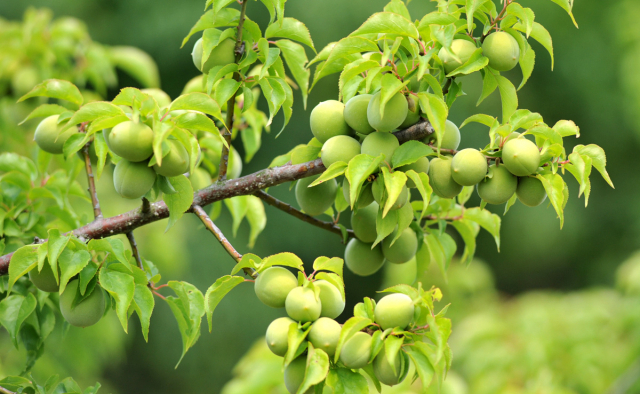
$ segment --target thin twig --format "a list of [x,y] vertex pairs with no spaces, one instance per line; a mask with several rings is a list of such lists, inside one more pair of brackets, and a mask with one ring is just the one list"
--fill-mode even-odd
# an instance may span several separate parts
[[1,386],[0,387],[0,393],[5,394],[16,394],[16,393],[5,388]]
[[[94,218],[98,219],[103,217],[100,205],[97,194],[95,183],[95,178],[93,173],[91,161],[90,156],[90,147],[93,141],[88,141],[85,145],[82,150],[85,163],[85,168],[87,176],[88,184],[88,191],[91,197],[94,214]],[[84,132],[86,126],[86,122],[81,125],[81,132]]]
[[[285,212],[305,222],[337,234],[342,238],[342,232],[339,226],[333,223],[320,220],[300,211],[288,204],[279,200],[263,191],[261,190],[253,194],[268,204]],[[355,237],[353,230],[347,229],[347,237]]]
[[134,257],[139,268],[144,271],[144,269],[143,265],[137,245],[135,238],[133,234],[133,231],[129,231],[131,232],[126,233],[126,235],[131,247],[133,256]]

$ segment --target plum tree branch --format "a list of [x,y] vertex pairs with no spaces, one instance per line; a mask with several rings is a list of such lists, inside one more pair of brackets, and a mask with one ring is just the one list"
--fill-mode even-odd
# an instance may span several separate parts
[[[311,224],[315,226],[337,234],[342,237],[342,232],[339,226],[333,223],[320,220],[298,210],[290,205],[275,198],[262,190],[261,190],[253,194],[268,204],[285,212],[303,221]],[[347,229],[347,237],[353,237],[354,235],[353,230]]]
[[[215,183],[194,193],[194,197],[192,205],[187,211],[192,213],[195,206],[203,207],[214,202],[241,195],[251,195],[262,189],[308,177],[322,173],[326,169],[320,158],[302,164],[290,165],[269,168],[238,178]],[[105,238],[119,234],[125,234],[137,228],[169,217],[169,209],[164,201],[150,203],[147,211],[139,208],[108,218],[100,218],[68,233],[86,241],[93,239]],[[421,140],[435,132],[429,121],[422,121],[406,129],[393,133],[401,143],[411,140]],[[7,274],[12,253],[0,256],[0,275]]]

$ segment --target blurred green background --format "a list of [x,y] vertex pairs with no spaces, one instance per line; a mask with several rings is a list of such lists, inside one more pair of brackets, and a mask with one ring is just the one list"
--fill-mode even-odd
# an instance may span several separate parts
[[[637,70],[640,63],[640,3],[636,0],[612,0],[605,2],[577,2],[573,12],[581,28],[577,31],[564,11],[548,0],[523,0],[519,2],[534,9],[537,21],[546,26],[554,39],[555,69],[552,73],[550,58],[541,46],[531,41],[537,55],[535,73],[519,93],[520,107],[541,113],[550,126],[560,119],[572,119],[581,127],[582,137],[574,143],[602,145],[608,156],[608,170],[617,189],[611,190],[598,175],[593,176],[591,200],[587,209],[577,197],[577,183],[569,180],[570,198],[562,231],[553,209],[545,205],[532,209],[517,203],[502,220],[502,247],[499,254],[490,235],[481,231],[476,254],[486,262],[488,270],[477,273],[462,269],[461,277],[474,283],[488,277],[491,298],[477,304],[453,294],[454,337],[458,329],[473,327],[467,315],[488,309],[505,308],[511,310],[532,302],[548,313],[565,314],[560,305],[555,312],[543,306],[560,304],[563,292],[576,291],[594,302],[579,303],[566,309],[592,307],[606,297],[584,293],[584,289],[614,286],[617,267],[640,246],[640,226],[638,138],[640,134],[640,74]],[[248,284],[233,291],[216,310],[212,334],[204,333],[195,347],[190,350],[178,369],[173,369],[182,349],[177,325],[167,305],[159,302],[152,319],[149,343],[144,342],[135,318],[126,337],[113,317],[100,328],[74,329],[51,346],[49,354],[36,366],[35,375],[43,377],[61,367],[84,383],[102,382],[110,393],[173,393],[218,392],[231,377],[232,368],[264,332],[269,322],[285,312],[263,307]],[[182,50],[179,43],[202,13],[204,0],[93,0],[24,0],[0,2],[0,18],[19,20],[28,6],[51,8],[56,16],[73,16],[85,21],[93,39],[104,44],[137,46],[150,54],[159,66],[162,88],[174,99],[187,81],[198,74],[190,58],[194,37]],[[204,290],[217,278],[229,272],[233,262],[195,217],[186,216],[165,235],[163,222],[136,231],[142,253],[159,267],[165,280],[185,280]],[[303,21],[310,30],[317,50],[355,30],[370,14],[382,10],[385,0],[288,0],[285,14]],[[334,234],[309,226],[267,205],[268,224],[251,252],[263,256],[283,251],[295,252],[309,265],[318,255],[342,256],[344,247]],[[268,166],[272,158],[311,138],[308,122],[309,112],[320,101],[337,98],[337,75],[325,79],[311,93],[306,111],[297,93],[291,123],[277,140],[274,133],[264,136],[261,151],[250,163],[245,163],[243,175]],[[451,109],[451,120],[458,124],[474,112],[500,114],[499,94],[495,93],[476,110],[475,104],[482,85],[478,74],[464,78],[463,87],[468,96],[460,98]],[[381,288],[383,272],[364,279],[346,273],[348,307]],[[98,185],[105,215],[114,215],[136,206],[115,196],[109,174],[105,174]],[[225,211],[217,222],[242,254],[247,252],[248,225],[242,224],[237,237],[231,237],[231,218]],[[4,332],[0,334],[0,375],[17,372],[10,366],[21,357],[7,344]],[[479,147],[489,142],[486,129],[471,125],[462,129],[462,147]],[[496,348],[487,344],[474,355],[460,346],[459,373],[466,379],[475,379],[465,364]],[[621,375],[639,354],[637,339],[629,347],[611,376]],[[269,14],[261,3],[251,1],[248,7],[248,15],[265,29]],[[434,9],[434,2],[415,0],[408,6],[415,20]],[[293,195],[286,184],[270,190],[276,197],[296,205]],[[627,300],[612,303],[620,310],[612,319],[628,316]],[[578,393],[606,392],[577,385],[571,386]],[[442,280],[428,272],[424,277],[427,287]],[[546,290],[536,304],[535,296],[520,294],[534,290]],[[134,81],[122,74],[119,87],[135,85]],[[520,72],[518,67],[506,76],[519,84]],[[272,129],[279,130],[282,120],[279,114]],[[593,321],[583,329],[591,330],[602,321]],[[503,327],[520,328],[506,319]],[[628,329],[637,333],[637,318]],[[578,366],[575,374],[589,373]],[[615,332],[627,334],[626,325]],[[625,335],[615,339],[625,344]],[[469,339],[462,336],[453,345]],[[99,357],[81,347],[90,347]]]

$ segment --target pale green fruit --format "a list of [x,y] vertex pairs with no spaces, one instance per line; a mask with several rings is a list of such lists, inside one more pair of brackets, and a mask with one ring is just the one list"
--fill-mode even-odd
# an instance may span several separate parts
[[152,146],[154,134],[152,129],[145,124],[132,121],[126,121],[114,126],[108,136],[109,145],[113,153],[131,162],[139,162],[148,159],[153,153],[153,148]]
[[22,66],[18,68],[11,78],[11,86],[14,98],[20,97],[26,94],[31,91],[33,87],[39,83],[41,78],[36,68],[29,66]]
[[[446,149],[457,150],[461,141],[461,137],[460,132],[458,128],[454,123],[449,120],[446,120],[445,125],[445,131],[443,135],[441,144],[440,149]],[[437,146],[437,137],[435,133],[423,139],[424,143],[428,144],[433,143],[434,146]]]
[[520,53],[520,49],[518,43],[514,37],[508,33],[502,31],[493,33],[486,37],[482,45],[483,51],[483,55],[489,59],[489,66],[498,71],[508,71],[514,68],[518,63]]
[[295,194],[298,204],[304,212],[312,216],[320,215],[330,208],[334,201],[337,191],[337,182],[333,179],[324,182],[318,185],[311,187],[308,186],[319,177],[319,175],[300,179],[297,183],[295,189]]
[[451,50],[458,58],[460,60],[457,60],[452,56],[443,48],[439,51],[438,56],[442,61],[447,75],[468,61],[477,48],[473,43],[465,39],[454,39],[452,43]]
[[345,300],[343,299],[339,289],[329,282],[325,280],[317,280],[313,284],[320,289],[320,298],[322,306],[321,317],[325,317],[333,319],[337,318],[344,310],[345,306]]
[[[422,157],[415,162],[404,166],[398,167],[396,170],[406,172],[412,170],[419,174],[419,173],[423,173],[428,174],[429,168],[430,163],[428,157]],[[414,181],[407,176],[407,181],[406,186],[410,188],[415,188],[416,186]]]
[[409,369],[408,357],[401,349],[398,353],[394,361],[394,367],[392,367],[387,358],[384,345],[382,349],[375,358],[373,362],[373,367],[374,373],[378,380],[382,383],[389,386],[393,386],[403,381],[406,377]]
[[451,164],[452,176],[455,182],[463,186],[472,186],[477,184],[486,176],[488,168],[487,161],[483,154],[479,150],[468,148],[460,151],[453,157]]
[[276,319],[268,326],[265,337],[266,342],[270,350],[275,354],[281,357],[284,357],[288,349],[288,334],[289,328],[292,323],[295,324],[295,321],[287,317],[283,317]]
[[374,202],[363,208],[353,211],[351,217],[351,226],[356,237],[363,242],[368,243],[372,243],[377,239],[376,224],[376,219],[379,208],[379,203]]
[[398,239],[391,246],[391,243],[397,234],[396,230],[390,235],[383,240],[382,245],[383,256],[390,262],[397,264],[402,264],[411,260],[416,254],[418,247],[418,240],[414,231],[409,228],[405,228]]
[[56,280],[52,269],[49,263],[46,260],[42,269],[39,273],[37,267],[28,272],[29,278],[34,285],[39,289],[46,292],[59,292],[59,286]]
[[333,100],[321,102],[312,110],[310,117],[310,124],[311,130],[315,138],[323,144],[332,137],[339,135],[351,135],[352,131],[346,121],[344,115],[345,105],[339,101]]
[[509,141],[503,145],[502,160],[509,171],[513,174],[520,177],[531,175],[536,172],[540,164],[540,152],[535,143],[525,138],[517,138]]
[[202,67],[202,61],[204,53],[203,44],[203,40],[201,37],[195,44],[192,53],[192,58],[195,66],[206,75],[212,67],[219,66],[223,66],[235,62],[235,40],[228,38],[218,45],[212,50],[208,59]]
[[95,287],[90,296],[74,307],[73,304],[80,280],[76,279],[68,283],[64,291],[60,296],[59,303],[61,313],[67,322],[74,326],[81,327],[87,327],[96,324],[101,318],[105,310],[105,299],[102,290],[99,286]]
[[321,314],[322,307],[320,298],[316,296],[315,292],[311,288],[297,287],[290,291],[286,298],[285,307],[287,314],[296,321],[303,322],[312,322],[318,319]]
[[[359,196],[355,205],[358,208],[363,208],[370,205],[374,200],[372,192],[372,184],[369,182],[365,182],[361,187]],[[342,183],[342,189],[343,195],[346,201],[350,204],[350,186],[348,181],[345,176]]]
[[181,175],[188,171],[190,162],[188,152],[182,144],[176,140],[170,139],[166,141],[170,146],[170,150],[168,154],[162,158],[162,165],[155,164],[153,167],[157,173],[166,177],[173,177]]
[[429,175],[429,182],[435,194],[443,198],[453,198],[461,192],[463,187],[453,180],[451,168],[451,158],[445,157],[444,156],[440,158],[435,158],[430,162]]
[[204,80],[204,76],[202,75],[198,75],[187,82],[187,83],[180,94],[182,95],[195,92],[201,92],[201,93],[205,92],[205,88],[203,84]]
[[369,358],[371,357],[372,345],[372,337],[368,334],[364,332],[357,332],[345,342],[341,350],[340,356],[340,360],[347,368],[354,369],[364,368],[369,362]]
[[512,197],[516,190],[518,183],[517,177],[511,174],[504,165],[496,166],[495,164],[489,167],[488,175],[477,185],[477,190],[480,197],[489,204],[502,204],[507,202]]
[[[296,394],[303,382],[306,368],[306,355],[303,355],[294,360],[285,368],[284,375],[284,381],[286,389],[288,390],[290,394]],[[312,387],[303,394],[311,394],[315,393],[315,389],[316,388]]]
[[368,134],[374,131],[374,129],[369,123],[367,116],[367,109],[372,96],[371,94],[362,94],[353,97],[345,104],[344,111],[344,118],[347,124],[355,131],[362,134]]
[[[382,182],[373,182],[372,189],[373,195],[376,202],[380,205],[385,206],[387,199],[387,193],[383,186]],[[389,210],[396,210],[402,208],[409,200],[409,192],[407,186],[404,184],[398,197],[394,203]]]
[[[408,106],[407,115],[402,123],[399,127],[402,129],[407,128],[417,123],[420,119],[420,108],[418,102],[411,96],[407,97],[408,102],[412,102],[413,104]],[[411,111],[411,106],[413,106],[415,110]]]
[[152,168],[148,167],[146,162],[131,162],[123,159],[116,164],[113,177],[115,190],[123,197],[129,199],[137,199],[143,197],[146,193],[150,191],[154,184],[156,179],[156,173]]
[[516,193],[519,200],[526,206],[533,207],[540,205],[544,202],[547,196],[546,192],[542,183],[540,180],[534,177],[523,177],[518,179],[518,183]]
[[54,154],[59,154],[63,153],[63,148],[64,144],[70,136],[78,132],[78,128],[74,126],[61,133],[64,124],[59,126],[57,123],[60,115],[51,115],[40,122],[35,131],[34,139],[38,146],[44,151]]
[[355,139],[349,136],[344,135],[340,135],[331,138],[324,143],[321,150],[321,158],[324,166],[328,168],[332,164],[336,162],[341,161],[348,163],[352,158],[360,154],[360,143]]
[[374,313],[375,322],[379,324],[383,330],[390,328],[399,327],[400,329],[404,329],[410,324],[413,319],[414,313],[414,307],[412,299],[407,295],[399,293],[394,293],[383,297],[375,306]]
[[160,89],[156,88],[149,88],[145,89],[142,89],[141,92],[145,93],[153,97],[157,103],[160,108],[167,106],[171,104],[171,99],[169,95],[165,92]]
[[372,243],[366,243],[361,241],[356,238],[354,238],[349,241],[345,250],[345,255],[344,259],[345,263],[350,270],[357,275],[362,276],[369,276],[375,273],[381,268],[385,261],[380,245],[376,245],[372,250]]
[[194,191],[200,190],[212,184],[212,179],[209,173],[204,169],[199,167],[194,169],[193,173],[190,174],[189,178],[191,182]]
[[332,319],[327,317],[322,317],[315,321],[312,325],[308,335],[308,340],[312,343],[314,347],[324,350],[330,357],[334,356],[340,338],[341,330],[341,325]]
[[298,286],[297,277],[284,267],[270,267],[261,273],[256,280],[254,288],[257,298],[266,305],[275,308],[281,308],[285,306],[285,302],[289,292]]
[[376,157],[381,154],[385,154],[385,161],[390,163],[394,152],[399,146],[399,141],[393,134],[384,132],[373,132],[365,137],[361,147],[361,153]]
[[367,118],[370,125],[379,132],[389,132],[399,127],[406,118],[408,110],[408,105],[406,97],[400,92],[396,93],[386,104],[382,113],[380,111],[381,92],[377,92],[372,97],[367,108]]

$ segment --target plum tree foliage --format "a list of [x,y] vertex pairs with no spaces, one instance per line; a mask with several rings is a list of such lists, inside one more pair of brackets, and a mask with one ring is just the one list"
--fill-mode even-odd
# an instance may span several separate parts
[[[518,198],[525,206],[538,206],[547,198],[563,225],[563,211],[569,196],[564,176],[567,172],[577,179],[587,204],[591,189],[590,176],[594,167],[612,187],[603,150],[595,145],[578,145],[568,154],[563,139],[579,135],[579,127],[564,119],[550,127],[539,113],[520,108],[514,83],[500,73],[521,65],[524,86],[532,73],[536,54],[529,42],[535,39],[553,56],[552,38],[530,10],[511,0],[435,1],[434,11],[413,20],[404,1],[392,0],[350,35],[317,51],[304,23],[284,16],[284,1],[262,1],[270,18],[266,27],[246,17],[249,1],[207,0],[204,13],[184,39],[183,47],[196,35],[192,53],[193,64],[203,74],[191,80],[174,100],[158,88],[157,68],[146,54],[132,48],[100,46],[91,42],[82,23],[50,23],[50,16],[30,11],[26,18],[42,28],[32,37],[42,42],[40,52],[6,52],[18,66],[28,55],[43,61],[12,68],[7,82],[1,74],[0,94],[9,94],[30,111],[23,122],[35,132],[36,156],[24,155],[32,143],[26,140],[0,155],[0,255],[0,321],[15,343],[33,349],[29,365],[33,365],[50,331],[41,330],[43,305],[58,305],[64,321],[81,328],[95,324],[113,309],[126,332],[131,314],[137,314],[146,340],[156,299],[166,302],[177,319],[183,342],[182,358],[198,339],[205,314],[211,331],[214,310],[228,292],[242,283],[252,283],[258,300],[289,315],[275,320],[265,332],[270,351],[283,358],[285,387],[292,393],[367,391],[367,378],[377,387],[400,383],[411,370],[425,393],[431,385],[439,388],[451,365],[450,320],[434,304],[443,297],[438,288],[425,289],[420,282],[388,288],[378,303],[369,297],[345,313],[344,265],[358,276],[371,276],[387,263],[404,264],[422,273],[433,262],[444,275],[459,246],[449,232],[459,232],[463,261],[471,262],[480,228],[490,232],[499,247],[501,217],[485,208],[486,204],[506,204],[505,214]],[[196,215],[236,262],[230,274],[217,279],[205,292],[186,282],[171,280],[162,285],[159,270],[136,248],[134,229],[168,217],[167,231],[186,213]],[[317,257],[309,275],[302,260],[288,251],[265,257],[239,253],[215,224],[223,202],[233,217],[234,233],[245,217],[250,226],[249,248],[266,225],[264,202],[340,236],[346,247],[343,257]],[[263,132],[270,130],[274,117],[283,114],[283,132],[290,120],[297,89],[306,108],[309,92],[327,75],[338,74],[339,96],[316,105],[309,113],[311,140],[274,158],[268,169],[241,177],[243,165],[258,153]],[[460,129],[473,122],[489,127],[485,145],[458,150],[462,140],[459,127],[448,119],[455,101],[463,96],[464,75],[482,74],[482,101],[497,90],[502,101],[502,117],[478,113],[462,122]],[[105,171],[113,171],[114,188],[123,198],[141,199],[140,207],[112,218],[103,218],[94,183]],[[131,74],[145,89],[125,87],[110,101],[105,101],[106,88],[116,85],[116,66]],[[263,189],[293,181],[298,209],[270,196]],[[41,391],[35,381],[20,376],[0,380],[1,389]],[[80,195],[93,209],[94,219],[87,222],[67,197]],[[77,68],[47,60],[83,56],[83,49],[91,52]],[[52,383],[57,392],[81,392],[73,380]],[[9,37],[20,36],[21,30],[1,25]],[[481,200],[479,206],[468,206],[475,188]],[[19,48],[20,39],[0,43]],[[129,247],[114,235],[126,234]],[[262,95],[267,112],[256,105]],[[48,34],[62,26],[61,34]],[[235,149],[241,143],[244,157]]]

